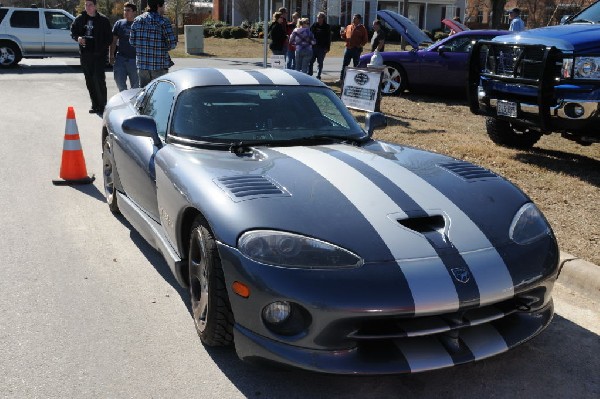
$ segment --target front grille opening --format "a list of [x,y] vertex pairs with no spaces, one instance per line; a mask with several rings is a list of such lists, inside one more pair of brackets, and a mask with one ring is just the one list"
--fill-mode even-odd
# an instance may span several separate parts
[[436,215],[434,216],[420,217],[416,217],[407,219],[399,220],[398,221],[401,225],[409,229],[417,232],[422,234],[437,231],[443,231],[445,225],[445,221],[442,215]]

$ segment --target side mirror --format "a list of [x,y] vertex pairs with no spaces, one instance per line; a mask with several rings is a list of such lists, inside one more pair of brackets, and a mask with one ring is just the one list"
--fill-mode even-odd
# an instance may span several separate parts
[[365,122],[365,129],[367,132],[369,138],[372,137],[374,130],[386,127],[387,125],[387,120],[384,114],[379,112],[371,112],[366,115]]
[[443,46],[438,47],[438,53],[441,54],[445,53],[446,52],[452,52],[452,47],[443,45]]
[[566,23],[572,16],[573,15],[563,15],[560,20],[560,25],[562,25]]
[[122,123],[122,130],[126,133],[134,136],[145,137],[149,137],[153,139],[153,143],[156,147],[161,148],[162,146],[162,142],[158,134],[157,129],[156,123],[152,117],[146,116],[134,116],[124,120]]

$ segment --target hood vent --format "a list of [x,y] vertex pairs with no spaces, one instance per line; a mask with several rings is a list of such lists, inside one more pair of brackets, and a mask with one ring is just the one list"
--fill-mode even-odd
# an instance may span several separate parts
[[496,178],[499,176],[494,173],[482,167],[466,162],[455,162],[451,163],[443,164],[438,165],[466,180],[474,180],[490,178]]
[[253,176],[245,175],[243,176],[235,176],[218,178],[215,181],[222,189],[228,193],[233,200],[243,200],[256,198],[275,197],[286,197],[291,196],[287,191],[265,176]]
[[411,218],[407,219],[397,220],[401,225],[411,230],[415,231],[419,233],[424,234],[432,232],[443,232],[445,227],[445,221],[442,215],[435,215],[434,216],[416,217]]

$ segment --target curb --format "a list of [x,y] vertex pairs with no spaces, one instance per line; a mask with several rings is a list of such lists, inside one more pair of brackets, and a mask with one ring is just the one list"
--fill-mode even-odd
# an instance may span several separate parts
[[562,267],[557,281],[562,284],[578,291],[591,299],[597,300],[600,296],[600,267],[590,262],[581,259],[568,253],[560,251],[560,263]]

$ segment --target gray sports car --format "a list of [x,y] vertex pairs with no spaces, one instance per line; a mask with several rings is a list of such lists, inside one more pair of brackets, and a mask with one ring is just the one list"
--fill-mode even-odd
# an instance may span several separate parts
[[372,139],[373,129],[385,126],[385,117],[379,113],[368,114],[363,131],[333,91],[314,78],[296,71],[269,69],[248,71],[220,69],[185,69],[164,75],[144,88],[122,92],[110,99],[104,115],[102,137],[106,199],[111,211],[122,213],[135,229],[163,255],[179,283],[190,290],[193,316],[201,341],[208,346],[233,344],[241,360],[274,362],[320,372],[361,374],[419,372],[482,359],[505,351],[535,336],[549,324],[553,315],[551,291],[558,272],[559,250],[550,226],[532,201],[515,186],[489,170],[450,157]]

